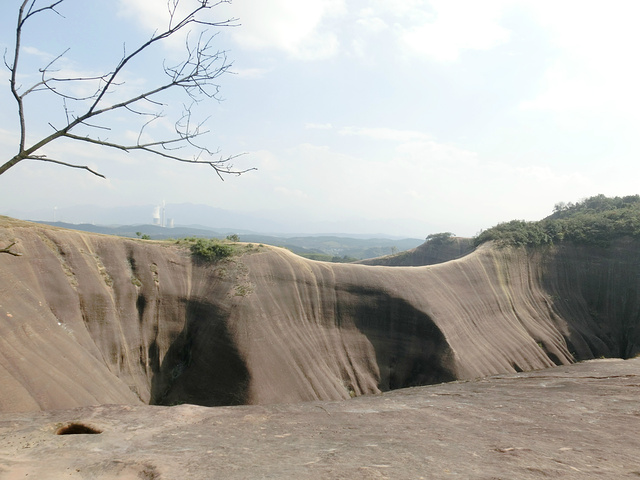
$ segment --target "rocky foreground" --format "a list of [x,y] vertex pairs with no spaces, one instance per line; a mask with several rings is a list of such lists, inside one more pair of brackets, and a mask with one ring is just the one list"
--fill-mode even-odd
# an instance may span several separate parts
[[108,405],[44,412],[0,414],[0,476],[1,480],[26,479],[339,479],[589,479],[640,478],[640,359],[625,360],[598,360],[534,372],[502,375],[478,380],[404,389],[342,401],[254,406],[222,407],[179,406],[171,407]]

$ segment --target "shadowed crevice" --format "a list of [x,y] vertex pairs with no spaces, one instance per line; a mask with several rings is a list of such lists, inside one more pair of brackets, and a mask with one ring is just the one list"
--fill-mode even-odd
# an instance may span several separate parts
[[144,321],[144,314],[147,304],[147,300],[145,296],[141,294],[139,294],[136,300],[136,309],[138,313],[138,319],[141,325]]
[[[346,290],[338,292],[338,323],[345,327],[350,321],[365,335],[373,345],[380,374],[378,389],[384,391],[408,387],[446,382],[456,380],[455,369],[455,358],[442,332],[426,313],[417,309],[403,299],[391,296],[385,292],[352,286]],[[348,310],[340,307],[349,304]]]
[[187,301],[186,307],[187,317],[184,329],[171,345],[164,358],[158,372],[153,374],[150,404],[165,405],[173,405],[186,403],[207,406],[238,405],[248,403],[249,372],[245,363],[237,349],[233,337],[228,330],[226,315],[213,305],[203,301]]

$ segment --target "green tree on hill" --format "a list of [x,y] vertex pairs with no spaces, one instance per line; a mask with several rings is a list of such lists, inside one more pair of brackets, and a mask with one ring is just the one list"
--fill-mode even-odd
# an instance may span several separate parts
[[546,245],[564,241],[599,246],[608,246],[612,240],[625,236],[640,239],[640,195],[620,197],[607,197],[603,195],[597,195],[574,204],[557,203],[551,216],[539,221],[514,220],[502,223],[480,233],[473,241],[476,246],[491,240],[500,246],[535,246]]
[[451,241],[454,236],[454,234],[450,232],[442,232],[440,233],[436,233],[428,235],[425,240],[428,243],[435,245],[441,245]]

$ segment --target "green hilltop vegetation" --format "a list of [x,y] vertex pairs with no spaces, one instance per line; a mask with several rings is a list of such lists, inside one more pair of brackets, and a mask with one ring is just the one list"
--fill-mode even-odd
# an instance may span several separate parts
[[228,236],[223,240],[216,238],[209,238],[187,237],[172,241],[178,245],[188,246],[193,256],[203,261],[213,262],[237,255],[261,251],[263,244],[256,246],[253,244],[240,244],[238,234],[233,234]]
[[601,194],[583,200],[577,203],[559,203],[555,205],[553,214],[539,221],[514,220],[502,223],[480,233],[474,240],[474,245],[478,246],[492,240],[499,246],[533,246],[550,245],[558,242],[569,241],[573,243],[604,247],[608,246],[612,240],[626,236],[640,240],[640,195],[620,197],[607,197]]

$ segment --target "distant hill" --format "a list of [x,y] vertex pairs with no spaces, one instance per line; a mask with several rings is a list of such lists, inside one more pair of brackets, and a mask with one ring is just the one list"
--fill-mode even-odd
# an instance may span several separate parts
[[241,234],[239,239],[245,242],[262,243],[277,246],[282,246],[300,255],[305,256],[315,253],[323,254],[330,258],[317,258],[330,261],[333,257],[345,257],[353,259],[363,259],[376,257],[413,248],[421,243],[421,239],[410,238],[400,239],[378,238],[357,238],[342,236],[312,236],[276,237],[263,235]]
[[[57,221],[73,224],[119,225],[134,225],[151,224],[153,215],[158,207],[162,215],[161,206],[151,204],[114,207],[106,207],[95,205],[81,205],[57,208],[46,207],[33,211],[24,211],[14,210],[3,213],[13,217],[31,220]],[[279,232],[286,231],[285,227],[277,221],[267,218],[263,215],[232,211],[205,205],[186,203],[182,204],[167,204],[164,208],[164,217],[167,222],[171,219],[178,225],[203,225],[224,231],[229,230],[235,230],[269,232]]]
[[228,232],[211,230],[204,227],[200,228],[184,227],[167,228],[156,225],[145,224],[135,225],[114,226],[87,224],[76,224],[61,222],[54,222],[40,221],[34,223],[39,223],[63,228],[88,232],[134,238],[139,236],[138,233],[147,235],[152,239],[157,240],[175,238],[180,238],[192,236],[199,237],[224,237],[230,233],[236,233],[231,231]]
[[188,203],[176,203],[116,206],[94,205],[55,206],[46,204],[37,209],[3,208],[0,204],[0,214],[29,221],[64,222],[69,224],[122,225],[133,225],[154,224],[153,220],[158,214],[168,225],[171,221],[176,225],[240,233],[252,232],[278,236],[334,235],[345,236],[340,232],[350,232],[349,237],[370,238],[398,238],[411,235],[423,236],[422,231],[426,234],[435,230],[427,222],[418,227],[414,223],[401,218],[365,218],[360,216],[339,220],[320,219],[313,215],[289,217],[276,210],[261,210],[259,205],[252,211],[233,210],[233,202],[228,202],[221,208],[208,205]]
[[267,235],[251,232],[228,229],[220,229],[216,230],[201,226],[196,227],[180,226],[172,228],[167,228],[156,225],[142,225],[110,226],[87,224],[72,224],[61,222],[35,222],[55,226],[75,230],[134,238],[144,234],[153,240],[173,239],[188,237],[218,238],[222,239],[231,234],[237,234],[242,242],[272,245],[286,248],[299,255],[321,260],[341,259],[345,257],[351,260],[377,257],[399,251],[411,249],[420,244],[422,240],[413,238],[400,239],[384,238],[357,238],[349,236],[298,236],[292,237]]
[[431,236],[422,244],[415,248],[395,254],[381,257],[361,260],[355,263],[367,265],[404,266],[417,266],[432,265],[446,262],[461,257],[470,253],[474,250],[473,239],[469,238],[457,237],[446,234],[437,234]]

